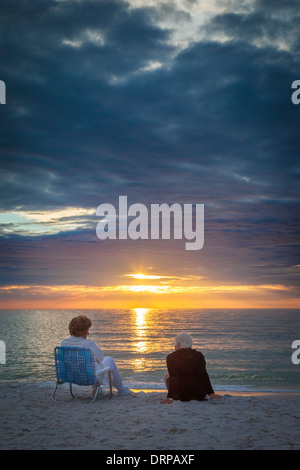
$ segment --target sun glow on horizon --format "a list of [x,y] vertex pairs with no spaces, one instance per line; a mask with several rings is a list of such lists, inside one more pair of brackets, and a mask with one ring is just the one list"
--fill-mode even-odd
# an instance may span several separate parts
[[290,286],[278,285],[272,284],[250,285],[229,284],[227,285],[202,285],[186,286],[178,285],[174,286],[166,285],[133,284],[133,285],[90,286],[84,285],[23,285],[1,286],[0,293],[16,294],[18,292],[23,293],[27,292],[35,295],[40,294],[63,294],[86,295],[102,294],[114,292],[119,292],[130,293],[134,292],[165,293],[173,294],[180,293],[214,293],[229,292],[227,293],[244,292],[283,291],[289,292],[294,289]]
[[156,280],[160,279],[165,278],[165,276],[151,275],[147,275],[142,273],[139,273],[135,274],[128,274],[124,275],[127,277],[131,277],[135,279],[144,280]]
[[[0,287],[0,308],[120,308],[135,308],[136,324],[142,328],[150,309],[141,307],[146,305],[150,308],[235,308],[299,308],[299,299],[296,294],[294,287],[278,284],[261,284],[255,285],[233,284],[222,284],[203,282],[201,277],[193,276],[182,277],[160,276],[151,276],[153,283],[147,283],[148,275],[141,273],[136,273],[129,276],[139,282],[125,284],[95,285],[13,285]],[[169,278],[169,284],[162,279]]]

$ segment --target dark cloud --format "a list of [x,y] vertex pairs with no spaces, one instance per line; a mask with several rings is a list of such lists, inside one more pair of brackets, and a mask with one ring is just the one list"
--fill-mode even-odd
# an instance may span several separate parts
[[[206,204],[207,242],[210,251],[207,260],[226,246],[230,255],[224,255],[224,269],[228,273],[232,266],[230,259],[235,249],[245,247],[240,262],[243,267],[249,257],[258,265],[265,249],[267,259],[277,256],[279,265],[290,266],[299,254],[295,238],[298,226],[299,108],[291,103],[291,82],[298,78],[299,14],[295,2],[272,2],[257,1],[255,10],[248,13],[216,15],[205,27],[206,37],[175,55],[175,47],[170,44],[171,32],[155,25],[158,12],[151,8],[131,9],[124,1],[108,1],[59,2],[48,1],[2,1],[1,28],[2,76],[7,86],[7,105],[1,107],[1,127],[2,175],[1,202],[3,211],[20,207],[29,210],[53,209],[68,206],[92,208],[103,202],[117,203],[118,195],[127,194],[131,202],[202,202]],[[67,238],[51,237],[63,244]],[[223,35],[229,38],[225,43],[217,39]],[[278,249],[283,242],[291,248]]]
[[[126,87],[120,90],[113,80],[121,80],[145,66],[152,60],[163,60],[171,48],[164,43],[168,34],[153,25],[148,9],[130,11],[124,2],[47,2],[41,10],[40,3],[24,3],[20,9],[16,9],[10,4],[3,10],[3,50],[7,52],[4,56],[3,77],[7,84],[8,92],[8,104],[2,116],[4,129],[2,147],[4,151],[3,166],[6,181],[18,188],[9,195],[4,186],[4,207],[19,205],[43,205],[58,206],[73,202],[83,184],[86,191],[93,194],[118,180],[110,167],[121,173],[124,166],[128,169],[128,158],[132,163],[131,154],[133,142],[137,138],[136,147],[142,144],[147,145],[147,136],[136,127],[137,116],[130,103],[130,95],[134,95],[134,88]],[[13,32],[12,23],[18,31],[18,38]],[[79,48],[73,45],[77,41],[82,42]],[[98,35],[103,35],[103,42],[97,39]],[[46,195],[39,184],[47,188]],[[21,183],[24,175],[28,177]]]

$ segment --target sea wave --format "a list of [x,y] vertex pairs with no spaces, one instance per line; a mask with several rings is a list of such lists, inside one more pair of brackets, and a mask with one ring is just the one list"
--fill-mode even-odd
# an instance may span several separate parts
[[[236,384],[238,385],[226,384],[217,384],[213,387],[216,392],[220,391],[227,392],[239,392],[244,393],[248,392],[259,393],[257,392],[276,393],[300,393],[300,388],[298,387],[294,389],[289,387],[288,389],[275,387],[273,388],[267,387],[265,388],[261,386],[244,385]],[[151,390],[159,392],[162,391],[166,391],[165,383],[155,382],[145,382],[127,381],[125,385],[131,389],[146,391]]]
[[[236,393],[278,393],[282,394],[295,393],[300,393],[299,387],[295,388],[291,388],[265,387],[257,387],[250,385],[223,385],[215,385],[214,388],[215,392]],[[145,382],[131,381],[127,381],[123,384],[132,390],[144,392],[156,392],[158,393],[163,392],[167,392],[164,384],[159,382]],[[29,382],[25,381],[23,382],[18,382],[2,383],[0,386],[8,386],[13,388],[24,385],[34,385],[38,387],[44,388],[52,392],[55,385],[55,381],[45,381]],[[62,384],[62,387],[67,388],[69,384]],[[76,386],[75,384],[74,388],[82,388],[82,386]]]

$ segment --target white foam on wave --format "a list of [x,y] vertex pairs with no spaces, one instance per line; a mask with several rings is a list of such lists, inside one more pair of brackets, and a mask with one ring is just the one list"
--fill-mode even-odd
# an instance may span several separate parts
[[[300,389],[269,388],[260,387],[256,387],[251,385],[226,385],[218,384],[213,386],[215,391],[236,392],[251,392],[255,393],[257,392],[280,393],[288,393],[295,392],[300,393]],[[140,390],[150,390],[165,391],[166,389],[165,384],[160,382],[141,382],[127,381],[126,385],[128,388]]]

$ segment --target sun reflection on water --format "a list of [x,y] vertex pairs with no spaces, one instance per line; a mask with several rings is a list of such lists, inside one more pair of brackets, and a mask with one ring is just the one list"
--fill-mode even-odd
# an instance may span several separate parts
[[147,329],[147,315],[150,311],[150,309],[144,308],[134,308],[133,311],[135,314],[135,323],[136,329],[135,327],[136,335],[136,351],[140,353],[144,353],[148,351],[148,342],[146,338]]
[[141,329],[143,327],[146,325],[146,315],[152,310],[148,308],[134,308],[133,311],[135,312],[136,316],[136,322],[137,328]]
[[135,370],[138,371],[144,370],[148,360],[146,356],[150,349],[149,339],[147,335],[150,325],[147,320],[147,314],[149,314],[152,309],[144,308],[132,308],[133,315],[133,319],[135,326],[135,341],[136,345],[135,350],[138,356],[132,361],[132,365]]

